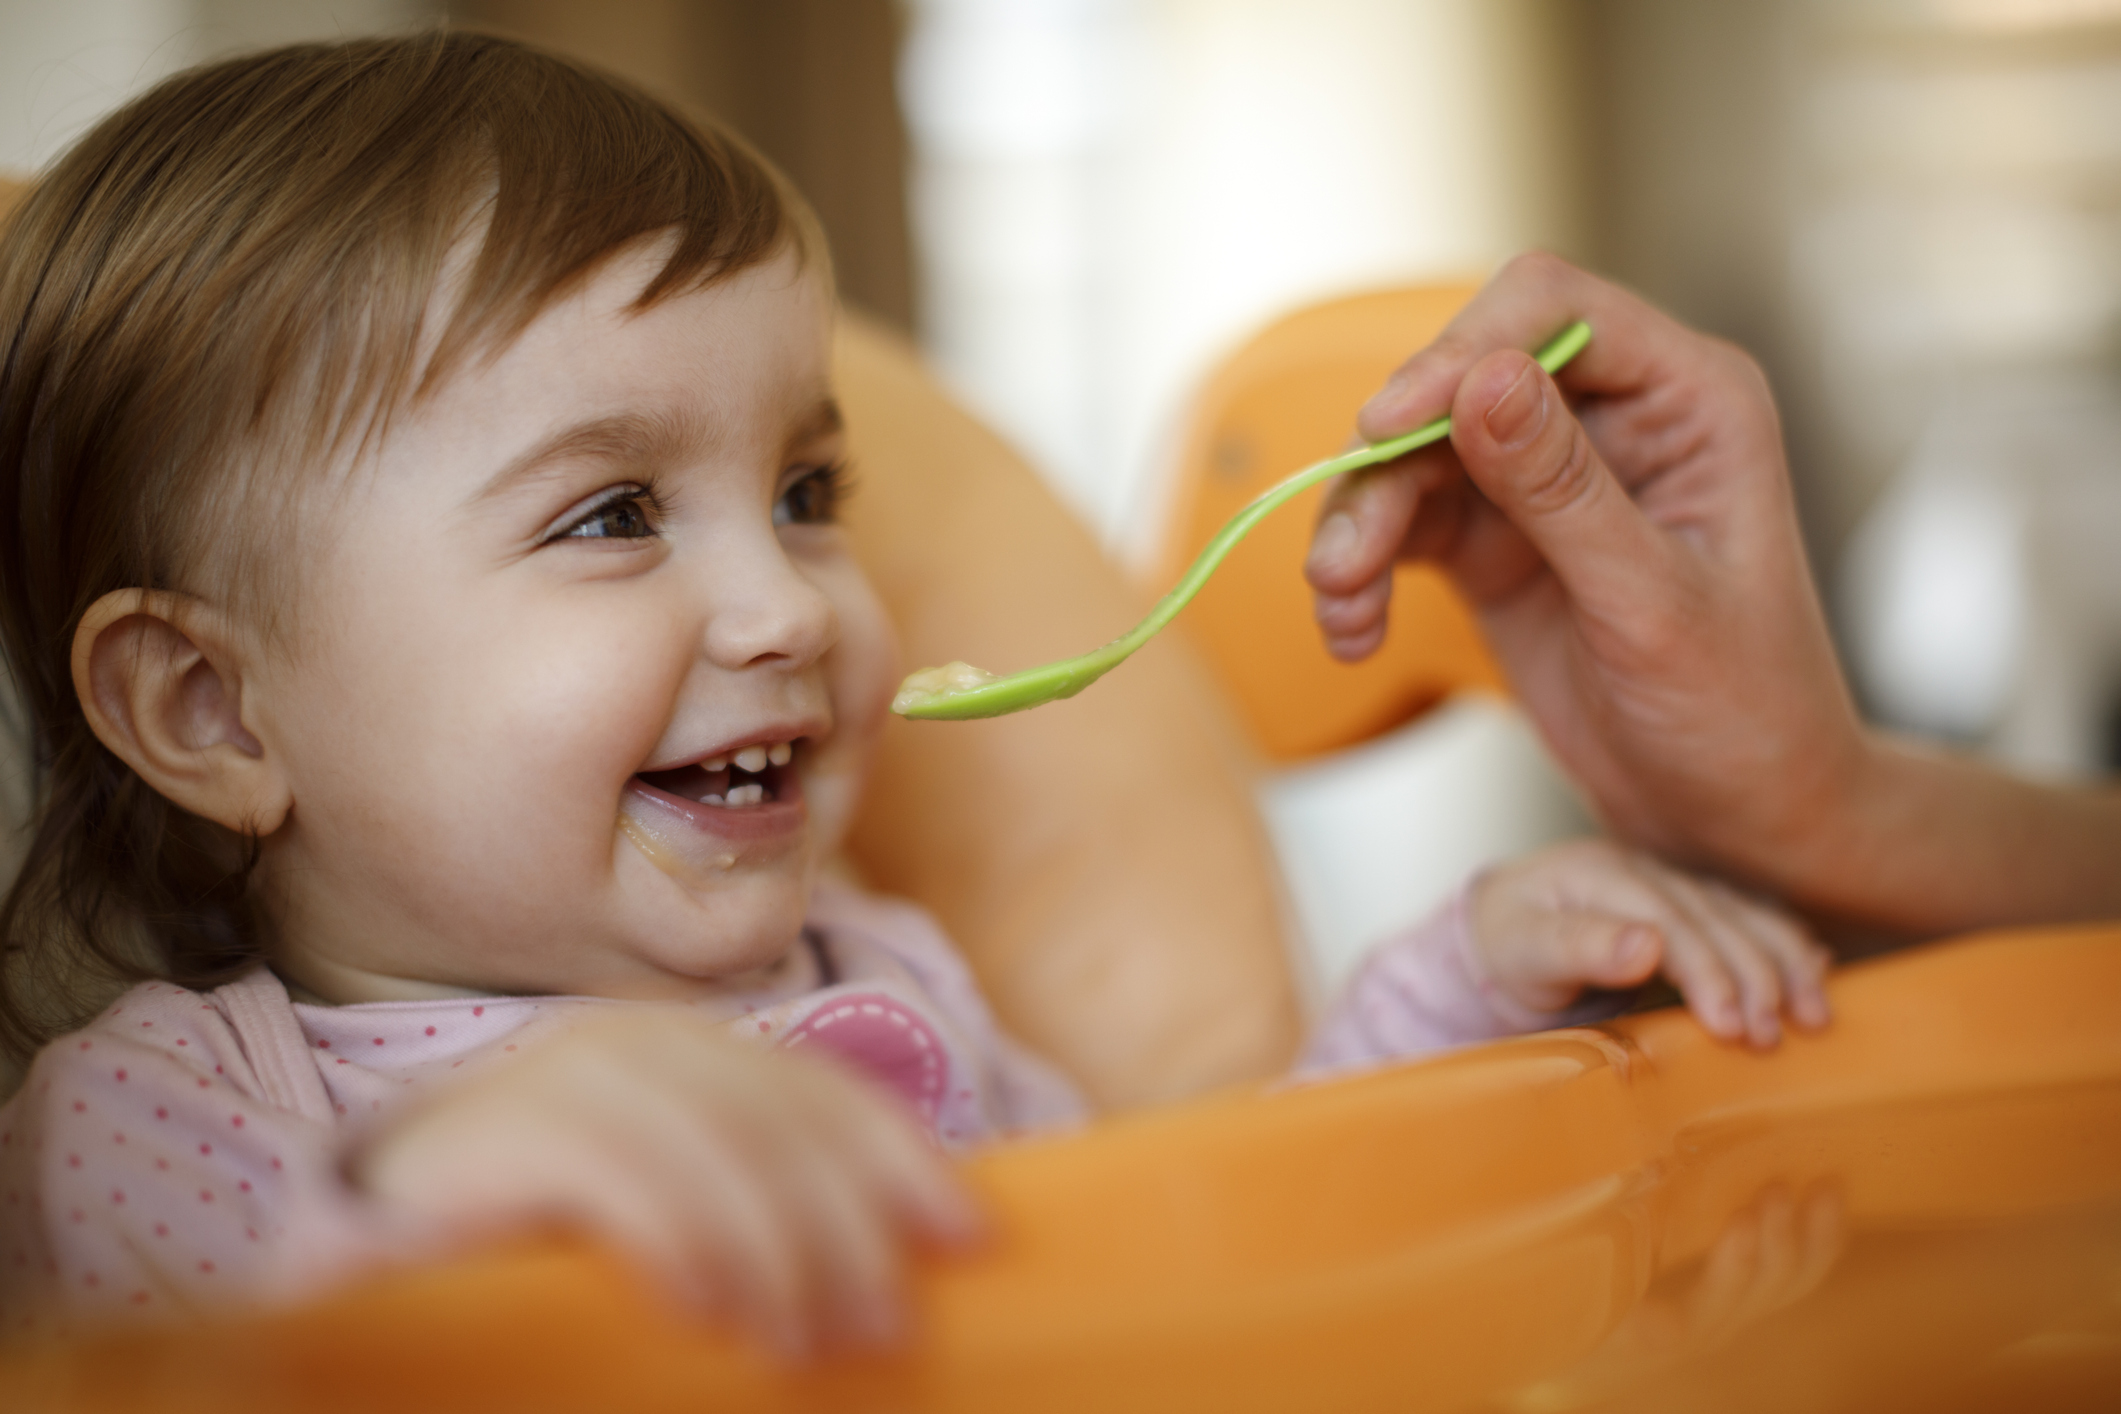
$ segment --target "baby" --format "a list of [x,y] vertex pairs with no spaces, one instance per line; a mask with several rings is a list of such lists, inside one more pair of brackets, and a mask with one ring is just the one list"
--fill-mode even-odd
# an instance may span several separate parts
[[[843,433],[828,376],[833,301],[822,241],[802,204],[747,148],[599,75],[486,36],[434,34],[274,51],[179,74],[100,125],[42,179],[0,242],[0,628],[37,725],[44,791],[33,846],[0,916],[9,958],[0,1022],[18,1051],[47,1041],[0,1120],[0,1334],[305,1294],[387,1259],[427,1258],[526,1225],[586,1229],[626,1249],[678,1294],[789,1351],[894,1338],[906,1245],[973,1241],[980,1221],[942,1151],[1083,1117],[1071,1083],[997,1030],[966,969],[924,914],[824,880],[899,673],[889,623],[833,522],[845,484]],[[1780,913],[1612,846],[1586,841],[1485,873],[1436,919],[1380,948],[1298,1065],[1309,1075],[1553,1023],[1585,986],[1629,987],[1662,968],[1717,1031],[1772,1045],[1779,1011],[1822,1025],[1821,952]],[[86,975],[139,982],[92,1022],[58,1022],[32,1004]]]

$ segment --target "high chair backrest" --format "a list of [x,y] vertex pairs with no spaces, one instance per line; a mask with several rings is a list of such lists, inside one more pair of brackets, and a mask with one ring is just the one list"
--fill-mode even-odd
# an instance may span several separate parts
[[[1406,722],[1462,688],[1505,690],[1504,680],[1468,609],[1444,576],[1430,566],[1401,566],[1395,578],[1389,639],[1373,657],[1353,667],[1333,660],[1322,647],[1301,569],[1323,488],[1278,511],[1250,533],[1178,621],[1230,690],[1258,746],[1271,758],[1290,761],[1352,745]],[[1168,586],[1222,525],[1255,495],[1302,466],[1346,448],[1356,411],[1398,364],[1438,333],[1478,286],[1456,283],[1387,289],[1324,302],[1286,316],[1257,334],[1212,372],[1197,399],[1184,434],[1171,516],[1155,558],[1157,588]]]

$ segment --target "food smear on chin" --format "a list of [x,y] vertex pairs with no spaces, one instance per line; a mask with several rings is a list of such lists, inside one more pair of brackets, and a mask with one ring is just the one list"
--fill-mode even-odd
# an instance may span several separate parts
[[621,832],[649,861],[666,874],[678,875],[681,871],[678,861],[652,830],[648,829],[622,808],[618,823]]
[[[698,870],[675,851],[661,838],[656,830],[622,806],[618,822],[621,834],[659,870],[681,882],[697,875]],[[727,873],[739,863],[739,855],[732,853],[722,853],[707,861],[714,870]]]
[[999,676],[965,662],[956,661],[941,666],[921,669],[906,677],[891,705],[892,712],[901,714],[997,681]]

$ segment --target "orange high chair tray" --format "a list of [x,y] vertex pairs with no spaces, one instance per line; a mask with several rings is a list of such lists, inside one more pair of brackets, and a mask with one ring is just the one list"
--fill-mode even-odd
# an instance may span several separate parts
[[922,1336],[906,1355],[784,1372],[726,1338],[674,1319],[614,1261],[575,1246],[521,1247],[445,1268],[386,1277],[312,1307],[180,1329],[119,1332],[0,1356],[0,1406],[12,1410],[950,1410],[2025,1410],[2121,1408],[2121,926],[1991,934],[1853,967],[1833,980],[1834,1026],[1761,1056],[1717,1045],[1678,1011],[1498,1043],[1325,1084],[1209,1100],[982,1154],[968,1164],[1001,1232],[990,1253],[919,1273]]

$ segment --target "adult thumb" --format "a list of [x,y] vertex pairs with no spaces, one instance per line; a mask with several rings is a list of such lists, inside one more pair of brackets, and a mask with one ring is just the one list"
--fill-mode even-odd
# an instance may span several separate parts
[[1459,385],[1452,411],[1452,442],[1467,473],[1485,496],[1536,548],[1573,600],[1586,607],[1622,615],[1670,593],[1658,585],[1670,548],[1610,471],[1548,374],[1530,356],[1508,349],[1487,356],[1473,366]]

